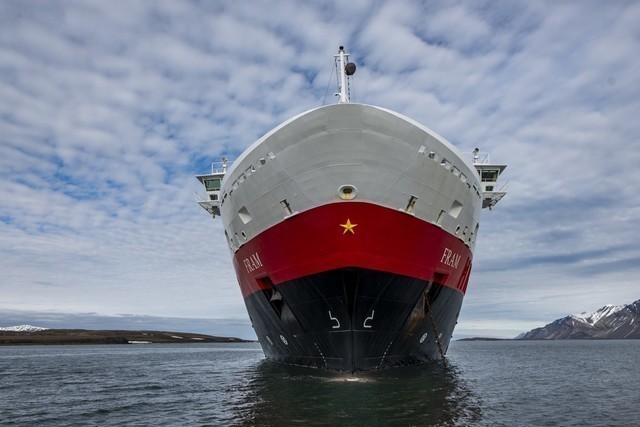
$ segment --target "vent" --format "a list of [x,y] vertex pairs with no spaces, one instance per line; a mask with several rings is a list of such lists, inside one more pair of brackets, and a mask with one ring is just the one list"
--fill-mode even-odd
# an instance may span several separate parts
[[292,332],[303,331],[298,321],[278,289],[275,286],[269,277],[263,277],[257,279],[259,286],[262,290],[265,297],[268,303],[271,307],[274,313],[279,319],[285,323]]
[[404,210],[407,213],[413,213],[416,201],[418,200],[418,197],[411,195],[406,206]]
[[423,306],[424,314],[429,316],[433,316],[435,314],[430,312],[431,307],[441,292],[444,286],[448,279],[448,274],[436,272],[434,272],[431,278],[427,284],[424,291],[423,296]]
[[453,218],[457,218],[462,210],[463,204],[457,200],[455,200],[452,205],[449,211],[449,216],[450,214]]
[[445,273],[435,272],[432,277],[430,283],[431,284],[436,284],[441,286],[445,286],[447,282],[449,274]]
[[286,198],[285,200],[280,201],[281,206],[287,216],[292,215],[292,210]]
[[280,294],[276,289],[273,283],[269,277],[263,277],[257,279],[258,284],[274,312],[275,312],[278,317],[280,317],[282,313],[283,300]]
[[249,223],[252,219],[251,215],[248,212],[246,208],[247,207],[243,207],[239,209],[238,214],[239,217],[244,224],[245,224]]

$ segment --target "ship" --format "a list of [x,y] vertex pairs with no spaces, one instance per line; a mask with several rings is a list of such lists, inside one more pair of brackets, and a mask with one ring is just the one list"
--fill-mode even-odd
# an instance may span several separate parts
[[482,208],[492,209],[506,194],[506,188],[498,188],[497,180],[507,165],[493,163],[477,148],[465,158],[452,144],[422,124],[389,109],[350,101],[349,89],[356,67],[342,46],[334,57],[338,90],[335,103],[311,109],[285,121],[256,141],[232,162],[223,157],[220,165],[212,164],[211,172],[196,176],[206,192],[197,201],[213,218],[220,217],[249,318],[267,359],[282,363],[353,373],[444,360],[467,288]]

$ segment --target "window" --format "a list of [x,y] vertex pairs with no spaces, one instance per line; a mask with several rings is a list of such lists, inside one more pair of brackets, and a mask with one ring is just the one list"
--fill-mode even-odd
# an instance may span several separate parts
[[215,191],[220,190],[220,186],[221,178],[212,178],[210,179],[205,179],[204,182],[205,187],[206,191]]
[[481,180],[484,182],[493,182],[497,181],[498,177],[498,170],[492,169],[483,169],[482,172],[481,176]]

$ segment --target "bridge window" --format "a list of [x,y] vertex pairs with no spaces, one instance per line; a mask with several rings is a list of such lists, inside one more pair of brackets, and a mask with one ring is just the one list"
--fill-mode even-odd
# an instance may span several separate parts
[[205,179],[204,182],[205,187],[206,191],[215,191],[220,190],[220,188],[221,178],[212,178],[210,179]]
[[483,182],[496,182],[499,174],[497,169],[483,169],[482,171],[481,178]]

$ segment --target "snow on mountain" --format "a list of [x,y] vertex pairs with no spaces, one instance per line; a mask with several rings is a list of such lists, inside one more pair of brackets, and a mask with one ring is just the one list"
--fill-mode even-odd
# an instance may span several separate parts
[[627,307],[623,305],[615,305],[609,304],[591,313],[584,312],[580,314],[571,316],[579,320],[583,320],[591,325],[595,325],[599,320],[603,318],[611,315]]
[[640,339],[640,300],[630,304],[621,306],[607,305],[591,313],[583,313],[579,315],[572,315],[558,319],[540,328],[534,329],[524,334],[519,335],[517,339],[618,339]]
[[19,332],[35,332],[45,330],[49,328],[45,328],[28,325],[18,325],[20,326],[0,327],[0,331]]

